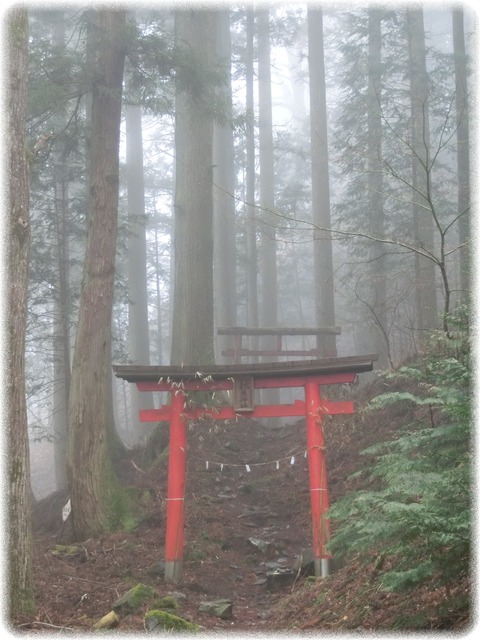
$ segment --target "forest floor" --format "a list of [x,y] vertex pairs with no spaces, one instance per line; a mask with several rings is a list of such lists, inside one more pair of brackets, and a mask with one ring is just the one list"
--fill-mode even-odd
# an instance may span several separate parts
[[[269,588],[265,574],[276,567],[291,568],[304,549],[311,547],[308,468],[305,456],[305,426],[303,420],[279,427],[244,419],[234,424],[203,422],[191,426],[188,436],[184,576],[180,584],[172,585],[154,573],[155,563],[164,560],[166,462],[148,467],[145,451],[135,450],[121,463],[120,474],[124,485],[134,487],[147,515],[132,532],[119,532],[80,542],[81,552],[72,556],[54,555],[54,545],[71,543],[68,522],[62,523],[61,512],[68,496],[56,494],[39,503],[34,512],[35,586],[36,616],[16,621],[16,629],[25,633],[61,634],[74,632],[91,633],[96,622],[112,610],[113,603],[138,582],[152,586],[162,596],[173,593],[180,607],[173,613],[198,624],[208,633],[264,634],[285,631],[296,633],[321,630],[340,633],[447,630],[467,632],[472,626],[473,614],[470,605],[471,584],[460,579],[449,592],[428,585],[408,593],[390,593],[380,589],[374,557],[362,565],[358,558],[324,578],[313,579],[296,572],[293,584]],[[385,410],[367,414],[359,410],[366,400],[380,391],[380,381],[355,391],[357,412],[352,416],[334,416],[325,422],[330,502],[359,485],[360,480],[348,482],[349,476],[367,463],[360,451],[374,442],[390,439],[412,416]],[[199,611],[199,603],[222,598],[233,601],[233,617],[224,620]],[[146,607],[122,618],[116,631],[134,634],[143,633]],[[268,543],[262,551],[250,539]],[[350,397],[349,389],[341,400]]]

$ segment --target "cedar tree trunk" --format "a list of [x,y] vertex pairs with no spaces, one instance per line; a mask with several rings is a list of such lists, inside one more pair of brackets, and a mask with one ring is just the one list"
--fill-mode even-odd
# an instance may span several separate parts
[[25,340],[27,308],[28,263],[30,230],[29,221],[29,180],[26,153],[27,71],[28,47],[28,16],[25,10],[17,8],[11,12],[7,30],[9,63],[8,72],[8,82],[7,135],[5,140],[8,145],[7,158],[9,174],[6,248],[8,276],[6,307],[8,311],[7,330],[7,356],[5,364],[4,381],[7,405],[8,497],[8,558],[9,580],[8,602],[9,614],[13,617],[32,612],[34,608],[32,576],[32,542],[30,512],[29,453],[25,385]]
[[125,52],[123,47],[125,18],[125,11],[100,10],[94,14],[95,27],[93,36],[96,44],[95,77],[92,98],[92,133],[91,137],[89,211],[86,252],[76,340],[72,371],[69,411],[70,431],[68,454],[68,470],[74,534],[76,539],[82,539],[99,534],[120,524],[120,504],[118,488],[110,463],[107,444],[107,422],[112,419],[109,407],[111,377],[108,368],[110,360],[111,326],[117,232],[119,148],[123,72]]

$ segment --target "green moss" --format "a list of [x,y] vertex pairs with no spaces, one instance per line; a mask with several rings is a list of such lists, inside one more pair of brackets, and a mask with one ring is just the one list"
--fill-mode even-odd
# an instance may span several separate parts
[[70,545],[71,546],[56,544],[52,553],[56,555],[64,554],[69,555],[75,555],[82,552],[82,548],[78,546]]
[[153,504],[155,500],[155,496],[152,490],[148,489],[144,489],[141,493],[140,498],[140,502],[143,506],[147,507]]
[[120,530],[125,530],[129,532],[133,531],[141,520],[143,515],[139,505],[135,503],[128,491],[121,486],[108,460],[105,465],[102,482],[102,486],[104,495],[104,501],[106,512],[107,526],[110,531]]
[[163,597],[155,603],[156,609],[166,610],[164,609],[177,610],[178,608],[178,603],[176,599],[172,596],[166,596]]
[[133,613],[150,600],[158,597],[158,593],[151,587],[145,584],[139,583],[128,591],[113,604],[113,610],[123,616]]
[[[35,601],[32,587],[29,585],[25,588],[20,588],[17,583],[13,584],[10,580],[9,591],[9,610],[11,618],[15,618],[18,616],[32,616],[35,612]],[[18,630],[12,628],[12,632]]]
[[185,554],[186,559],[193,561],[201,561],[205,560],[208,556],[208,554],[205,550],[201,549],[187,549],[185,553]]
[[149,631],[156,631],[160,632],[166,630],[177,632],[188,632],[197,631],[201,628],[199,626],[184,619],[167,612],[156,609],[157,610],[152,610],[147,613],[144,620],[145,626]]

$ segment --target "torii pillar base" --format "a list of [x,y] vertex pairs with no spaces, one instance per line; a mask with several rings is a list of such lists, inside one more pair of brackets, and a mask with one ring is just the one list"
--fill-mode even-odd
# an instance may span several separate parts
[[331,558],[322,558],[320,559],[315,559],[314,564],[315,576],[319,577],[326,577],[330,575],[331,571]]
[[183,576],[183,560],[165,561],[165,567],[164,578],[166,582],[176,583],[180,582]]

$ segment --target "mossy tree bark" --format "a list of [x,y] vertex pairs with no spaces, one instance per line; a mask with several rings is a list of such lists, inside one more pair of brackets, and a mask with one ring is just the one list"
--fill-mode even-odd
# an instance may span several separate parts
[[118,208],[119,146],[123,75],[125,52],[125,11],[100,10],[93,13],[93,37],[96,55],[95,63],[96,71],[92,95],[92,120],[91,124],[89,212],[85,261],[76,340],[73,362],[69,403],[69,421],[68,470],[74,535],[76,539],[85,539],[120,525],[125,505],[125,500],[111,466],[107,442],[108,422],[113,419],[109,407],[109,399],[111,379],[109,369]]
[[8,325],[7,342],[7,357],[4,362],[5,369],[3,378],[6,382],[7,416],[8,478],[8,524],[9,614],[13,617],[34,611],[32,572],[32,542],[30,512],[29,455],[25,386],[25,340],[27,309],[28,266],[30,233],[29,220],[29,188],[28,161],[26,155],[26,133],[28,36],[28,15],[26,10],[16,8],[10,13],[7,28],[9,66],[8,70],[7,135],[5,139],[8,146],[7,157],[9,174],[8,197],[8,216],[6,242],[8,278],[7,293]]

